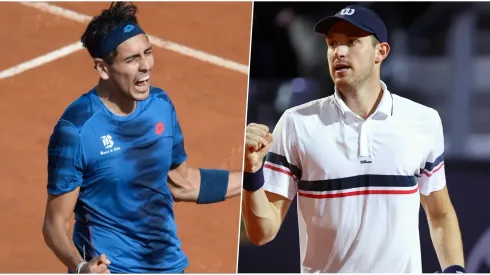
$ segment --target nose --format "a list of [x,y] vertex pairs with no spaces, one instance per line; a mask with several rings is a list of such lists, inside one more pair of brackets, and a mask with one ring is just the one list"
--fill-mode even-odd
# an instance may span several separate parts
[[334,54],[335,57],[339,59],[345,59],[348,53],[348,46],[344,45],[337,45],[339,46],[335,47]]
[[144,57],[140,59],[140,65],[139,67],[140,71],[146,72],[146,71],[150,70],[150,63],[148,58],[146,57]]

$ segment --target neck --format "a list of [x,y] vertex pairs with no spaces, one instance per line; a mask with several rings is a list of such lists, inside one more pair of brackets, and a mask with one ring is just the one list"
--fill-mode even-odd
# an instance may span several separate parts
[[136,101],[129,97],[122,91],[118,91],[112,87],[106,82],[101,80],[95,88],[97,94],[105,106],[113,113],[120,116],[130,115],[134,110],[136,106]]
[[342,88],[338,89],[340,96],[350,110],[356,114],[366,120],[370,115],[374,113],[382,97],[383,93],[379,79],[375,81],[365,81],[365,83],[349,88]]

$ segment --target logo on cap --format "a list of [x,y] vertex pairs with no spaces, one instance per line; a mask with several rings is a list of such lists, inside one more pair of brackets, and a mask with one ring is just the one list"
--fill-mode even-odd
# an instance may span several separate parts
[[340,13],[342,15],[353,15],[355,11],[355,9],[347,8],[343,9],[342,9]]
[[131,32],[135,27],[133,26],[135,25],[130,25],[132,24],[125,26],[123,30],[125,33]]

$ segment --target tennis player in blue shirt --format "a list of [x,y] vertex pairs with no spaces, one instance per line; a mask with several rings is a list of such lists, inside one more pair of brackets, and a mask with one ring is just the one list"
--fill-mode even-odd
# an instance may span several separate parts
[[[174,106],[165,91],[150,85],[151,75],[154,59],[148,38],[138,24],[136,16],[137,8],[132,4],[117,2],[91,21],[81,39],[94,61],[94,66],[100,77],[99,83],[92,89],[80,97],[67,108],[55,126],[49,141],[48,152],[48,197],[43,229],[43,233],[46,243],[58,258],[72,273],[182,273],[189,264],[178,237],[174,218],[173,201],[197,202],[201,204],[218,202],[240,194],[241,186],[241,172],[212,169],[195,169],[187,167],[184,140]],[[68,236],[68,223],[74,211],[75,217],[73,240]]]

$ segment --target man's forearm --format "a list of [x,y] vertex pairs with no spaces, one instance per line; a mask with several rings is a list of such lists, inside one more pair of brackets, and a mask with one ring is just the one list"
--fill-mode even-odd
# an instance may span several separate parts
[[248,237],[256,245],[262,245],[269,242],[274,239],[278,232],[282,222],[278,209],[269,201],[263,188],[253,192],[251,192],[244,190],[242,196],[242,212],[243,220]]
[[185,172],[174,173],[170,176],[169,181],[172,194],[176,201],[193,202],[197,202],[201,192],[203,191],[202,188],[206,188],[212,190],[217,188],[224,199],[235,197],[241,194],[242,172],[229,172],[227,182],[222,179],[218,181],[208,179],[203,187],[203,182],[202,176],[198,168],[186,168]]
[[242,186],[242,179],[243,173],[241,172],[232,172],[230,171],[226,195],[226,199],[238,196],[241,194]]
[[43,229],[44,240],[48,246],[53,252],[56,256],[71,272],[76,273],[76,267],[81,263],[83,259],[73,243],[73,241],[69,238],[67,233],[65,224],[63,223],[45,222]]
[[455,212],[452,211],[438,217],[429,217],[428,221],[432,240],[442,270],[452,265],[459,265],[464,267],[464,256],[462,243],[458,220]]

